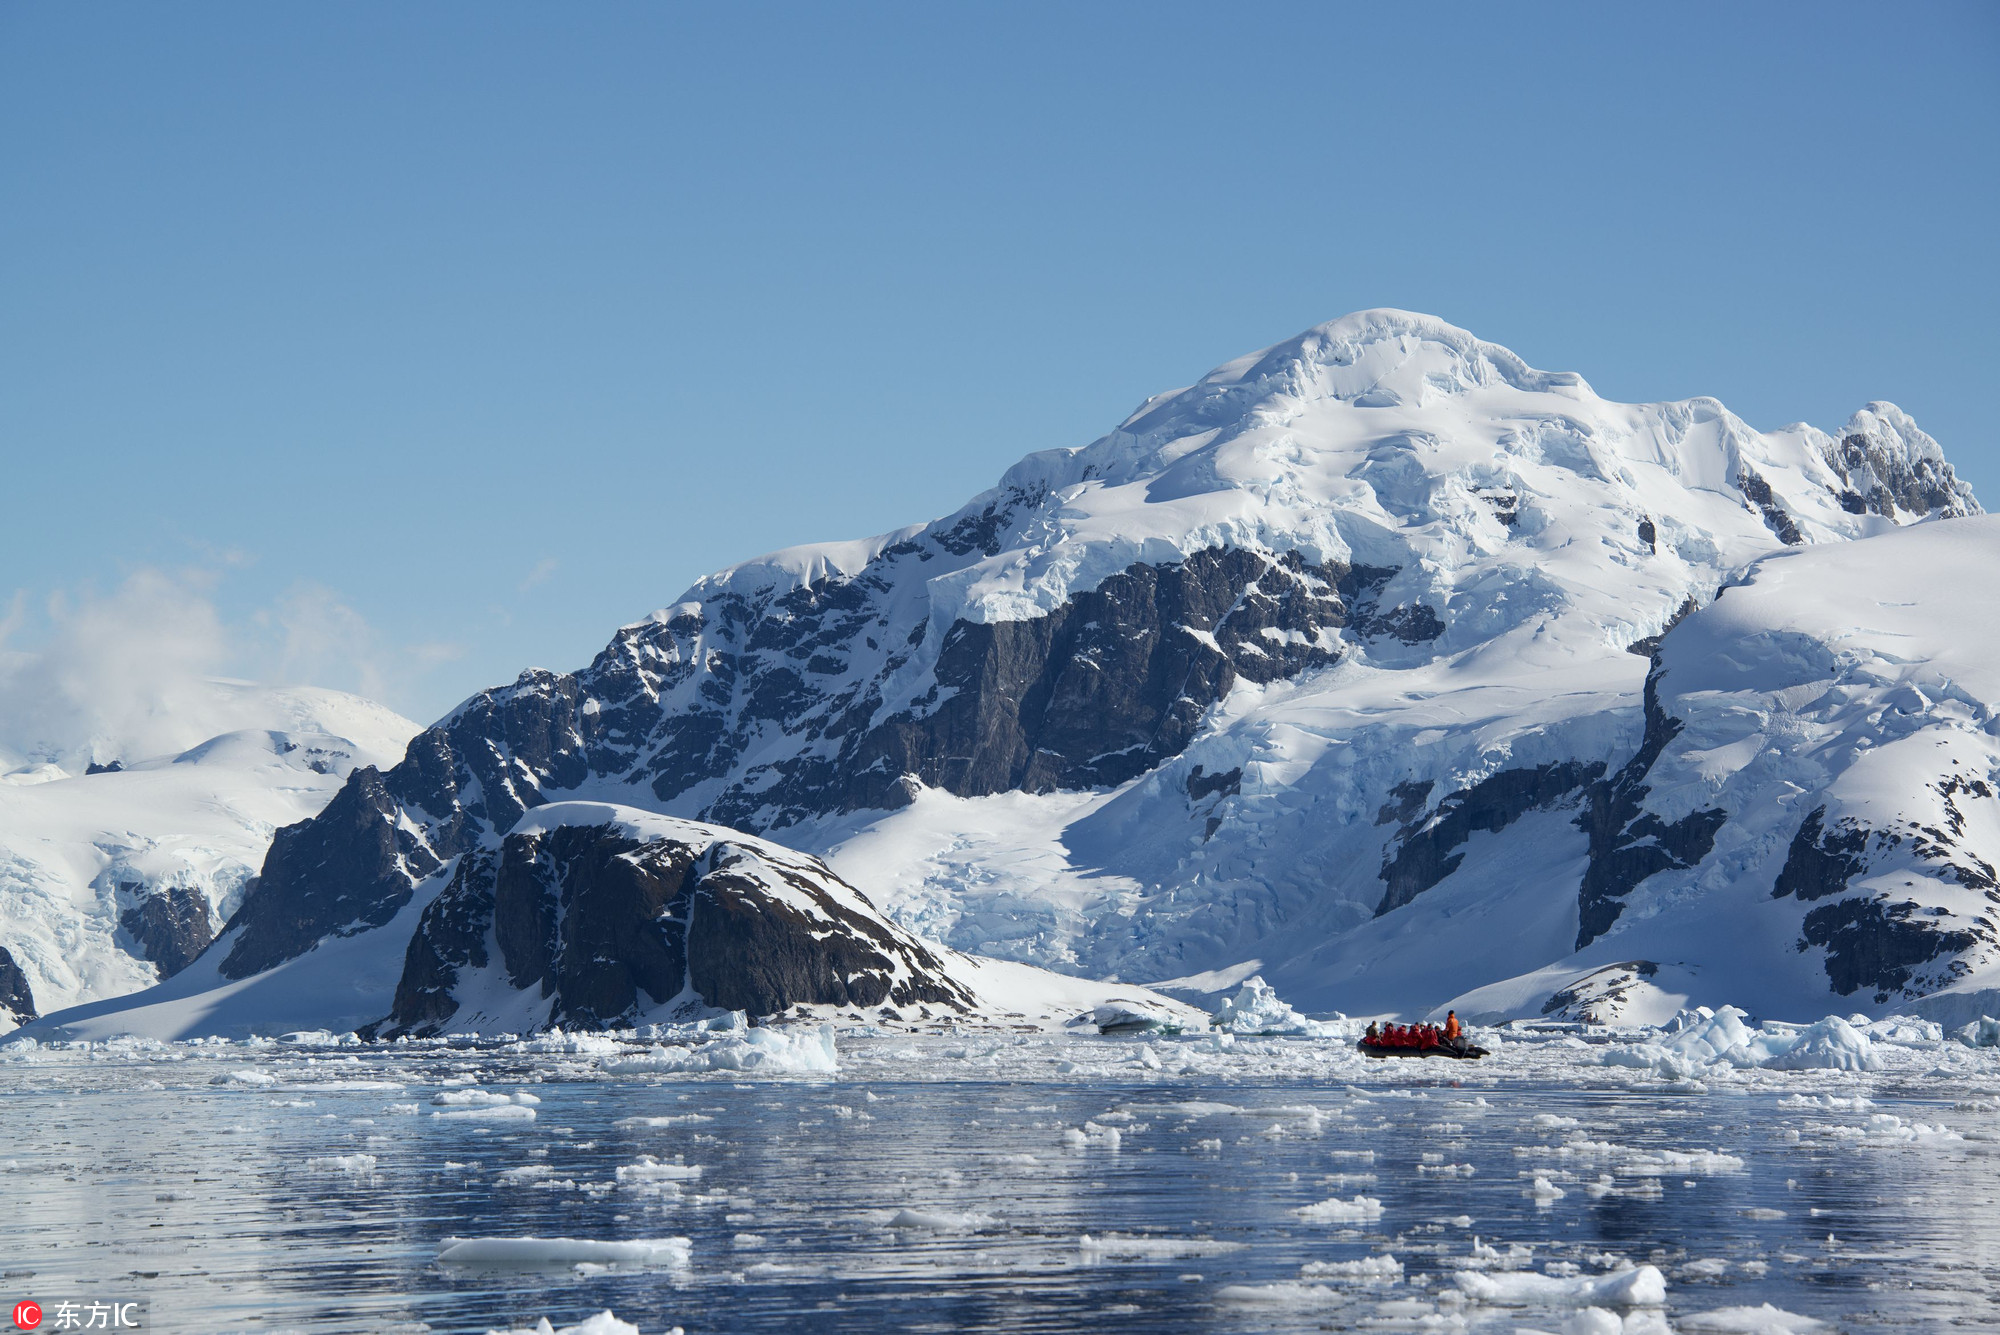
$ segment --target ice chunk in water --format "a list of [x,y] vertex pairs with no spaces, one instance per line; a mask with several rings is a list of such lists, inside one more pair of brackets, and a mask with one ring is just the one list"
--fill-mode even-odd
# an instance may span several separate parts
[[350,1155],[311,1157],[305,1161],[305,1168],[311,1170],[365,1174],[373,1171],[377,1165],[376,1155],[357,1153]]
[[1737,1306],[1677,1317],[1680,1328],[1691,1335],[1808,1335],[1812,1332],[1831,1331],[1833,1327],[1816,1319],[1782,1310],[1767,1303],[1757,1307]]
[[1344,1304],[1349,1300],[1341,1291],[1327,1286],[1290,1281],[1280,1281],[1275,1283],[1224,1286],[1215,1292],[1217,1300],[1226,1303],[1261,1306],[1316,1307]]
[[1359,1222],[1381,1218],[1383,1211],[1381,1200],[1363,1195],[1358,1195],[1351,1200],[1332,1199],[1297,1209],[1293,1212],[1305,1222],[1322,1224]]
[[662,1162],[647,1154],[639,1158],[634,1164],[621,1166],[616,1169],[616,1178],[621,1183],[634,1183],[699,1180],[704,1170],[700,1165],[690,1165],[678,1162]]
[[1324,1027],[1303,1016],[1278,997],[1274,989],[1258,974],[1244,981],[1236,995],[1223,1001],[1211,1020],[1216,1028],[1240,1034],[1295,1034],[1321,1037]]
[[536,1119],[537,1114],[534,1108],[507,1102],[502,1104],[449,1108],[431,1112],[433,1118],[452,1120],[500,1121],[531,1121]]
[[1666,1285],[1662,1273],[1653,1265],[1642,1265],[1633,1269],[1602,1276],[1556,1276],[1517,1272],[1494,1273],[1463,1271],[1453,1275],[1453,1282],[1470,1298],[1490,1304],[1513,1306],[1540,1305],[1624,1307],[1664,1305]]
[[[545,1316],[535,1327],[509,1330],[489,1330],[486,1335],[639,1335],[639,1327],[618,1318],[608,1309],[574,1326],[555,1328]],[[670,1329],[665,1335],[683,1335],[683,1329],[677,1326]]]
[[1959,1042],[1970,1047],[2000,1047],[2000,1019],[1981,1017],[1955,1031],[1953,1037]]
[[692,1241],[686,1237],[624,1241],[602,1241],[581,1239],[521,1237],[474,1239],[445,1238],[440,1242],[439,1261],[447,1264],[534,1267],[563,1267],[586,1263],[626,1266],[683,1267],[690,1263]]
[[[1103,1034],[1135,1032],[1178,1033],[1186,1028],[1190,1017],[1184,1013],[1170,1010],[1146,998],[1113,998],[1093,1008],[1087,1018]],[[1086,1022],[1087,1017],[1079,1016],[1069,1023],[1073,1026]]]
[[604,1070],[615,1073],[693,1073],[726,1070],[771,1074],[833,1074],[838,1068],[833,1025],[788,1030],[766,1027],[749,1029],[688,1046],[668,1047],[658,1046],[632,1056],[604,1060]]
[[538,1097],[524,1093],[509,1095],[487,1092],[476,1088],[447,1090],[434,1095],[431,1101],[434,1106],[494,1107],[509,1105],[537,1105],[540,1101]]
[[1874,1055],[1869,1038],[1838,1017],[1828,1017],[1799,1032],[1794,1043],[1785,1050],[1770,1057],[1764,1064],[1771,1068],[1788,1070],[1825,1069],[1856,1071],[1880,1070],[1880,1060]]
[[992,1226],[998,1222],[993,1216],[972,1212],[960,1212],[903,1208],[895,1212],[882,1227],[902,1231],[963,1232]]
[[1200,1238],[1183,1238],[1110,1234],[1094,1237],[1086,1234],[1078,1238],[1078,1250],[1088,1258],[1113,1258],[1158,1259],[1214,1256],[1245,1249],[1248,1243]]
[[1396,1283],[1404,1277],[1404,1266],[1396,1257],[1387,1253],[1349,1261],[1311,1261],[1303,1264],[1300,1273],[1305,1278],[1344,1279],[1372,1283]]

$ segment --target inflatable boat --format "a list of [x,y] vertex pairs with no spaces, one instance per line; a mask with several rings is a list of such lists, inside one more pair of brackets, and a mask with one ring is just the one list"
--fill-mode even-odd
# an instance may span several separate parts
[[1462,1037],[1456,1040],[1440,1040],[1434,1044],[1426,1046],[1391,1045],[1362,1039],[1356,1044],[1362,1053],[1375,1058],[1406,1057],[1420,1058],[1437,1057],[1464,1060],[1480,1059],[1489,1054],[1487,1050]]

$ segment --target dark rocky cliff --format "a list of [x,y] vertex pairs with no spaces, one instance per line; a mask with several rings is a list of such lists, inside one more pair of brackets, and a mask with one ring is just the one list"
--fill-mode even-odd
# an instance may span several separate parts
[[688,1008],[717,1007],[768,1017],[802,1004],[857,1009],[934,1007],[941,1013],[963,1012],[976,1004],[933,949],[880,917],[866,899],[816,860],[692,824],[680,836],[651,837],[616,823],[564,824],[510,834],[499,847],[463,857],[446,889],[427,907],[409,944],[386,1034],[440,1032],[461,1015],[465,983],[481,973],[548,1003],[544,1024],[601,1029],[678,1000]]
[[962,524],[887,548],[858,575],[833,575],[759,596],[729,591],[622,630],[589,668],[573,675],[531,670],[510,686],[483,692],[412,742],[404,762],[385,772],[359,769],[321,817],[279,832],[258,882],[230,925],[223,974],[241,978],[299,954],[324,936],[382,924],[407,904],[416,882],[510,829],[523,813],[559,796],[620,798],[741,829],[770,832],[818,814],[905,805],[918,784],[965,796],[1119,784],[1183,750],[1207,710],[1242,680],[1266,684],[1339,659],[1346,638],[1423,645],[1444,631],[1437,613],[1420,604],[1381,605],[1393,569],[1312,564],[1297,555],[1213,548],[1166,565],[1134,565],[1040,617],[996,623],[954,622],[925,663],[926,620],[901,621],[885,598],[900,567],[993,535]]
[[37,1017],[33,994],[27,979],[7,949],[0,946],[0,1009],[12,1015],[17,1023],[25,1023]]
[[1943,961],[1942,975],[1924,980],[1933,988],[1962,970],[1954,957],[1979,945],[2000,941],[1990,919],[1958,922],[1941,909],[1886,890],[1854,887],[1854,882],[1876,870],[1900,862],[1982,893],[1987,902],[2000,905],[2000,885],[1993,866],[1962,845],[1967,823],[1961,801],[1993,798],[1994,790],[1986,781],[1947,775],[1935,784],[1946,814],[1942,827],[1908,821],[1903,829],[1871,829],[1848,816],[1827,827],[1824,804],[1805,815],[1773,887],[1772,896],[1817,904],[1804,915],[1798,949],[1822,948],[1833,991],[1841,995],[1870,994],[1878,1004],[1907,991],[1920,972]]
[[123,884],[120,890],[139,899],[120,915],[120,925],[138,947],[140,955],[158,968],[160,979],[169,978],[191,963],[213,940],[209,900],[200,890],[183,886],[169,886],[147,896],[144,884]]

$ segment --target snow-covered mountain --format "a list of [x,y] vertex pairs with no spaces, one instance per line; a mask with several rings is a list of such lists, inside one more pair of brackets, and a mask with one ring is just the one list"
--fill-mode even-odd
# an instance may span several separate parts
[[247,725],[166,757],[126,756],[69,770],[54,760],[25,761],[0,777],[0,1031],[37,1013],[137,991],[182,969],[198,955],[237,908],[277,829],[317,815],[357,765],[392,765],[420,726],[372,702],[339,692],[307,688],[272,690],[225,682],[213,684],[216,713]]
[[[319,820],[279,835],[247,905],[214,949],[220,978],[241,979],[394,920],[439,891],[464,855],[496,849],[529,810],[556,799],[608,802],[733,826],[816,852],[910,928],[952,946],[1102,977],[1239,979],[1259,967],[1309,1007],[1412,1012],[1514,978],[1510,1008],[1613,993],[1793,1006],[1888,1004],[1984,967],[1968,901],[1936,914],[1840,907],[1864,887],[1770,905],[1769,840],[1810,845],[1790,886],[1870,832],[1931,813],[1967,868],[1985,852],[1981,789],[1919,787],[1864,814],[1842,792],[1849,766],[1798,743],[1696,758],[1688,748],[1758,712],[1678,683],[1741,662],[1735,693],[1772,697],[1757,728],[1784,728],[1809,702],[1760,646],[1819,638],[1848,733],[1888,727],[1842,635],[1883,625],[1874,603],[1846,603],[1818,548],[1847,552],[1939,629],[1911,663],[1944,655],[1973,591],[1937,582],[1924,563],[1945,558],[1900,529],[1929,520],[1961,568],[1982,560],[1980,507],[1931,439],[1893,405],[1872,402],[1833,434],[1802,425],[1758,433],[1711,399],[1626,406],[1431,317],[1378,309],[1331,322],[1152,400],[1092,445],[1031,455],[953,516],[870,540],[790,549],[710,576],[574,673],[534,672],[475,697],[415,740],[400,766],[357,772]],[[1752,627],[1753,590],[1780,569],[1825,616],[1809,631]],[[1923,727],[1946,726],[1958,697],[1921,684]],[[1641,924],[1700,923],[1671,941]],[[1632,967],[1582,988],[1599,963]]]
[[1055,1029],[1079,1020],[1205,1028],[1202,1011],[1140,987],[1091,982],[1013,962],[977,958],[925,942],[883,917],[869,900],[814,857],[731,830],[602,803],[560,802],[537,806],[496,845],[465,854],[386,923],[338,935],[249,978],[229,980],[220,947],[156,988],[59,1012],[28,1028],[38,1037],[102,1038],[128,1032],[163,1039],[315,1029],[352,1030],[381,1038],[711,1023],[721,1014],[879,1024]]

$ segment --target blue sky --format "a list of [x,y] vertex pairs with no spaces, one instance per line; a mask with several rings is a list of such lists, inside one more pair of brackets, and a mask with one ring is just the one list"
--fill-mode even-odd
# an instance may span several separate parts
[[0,410],[7,649],[30,650],[77,610],[164,575],[214,614],[230,671],[369,689],[423,720],[529,664],[570,668],[705,571],[782,545],[877,532],[953,510],[1028,450],[1086,443],[1151,394],[1319,321],[1375,304],[1431,311],[1623,399],[1716,395],[1755,425],[1836,424],[1871,397],[1902,403],[1996,505],[2000,473],[1991,409],[2000,341],[2000,6],[1180,5],[190,5],[0,6]]

